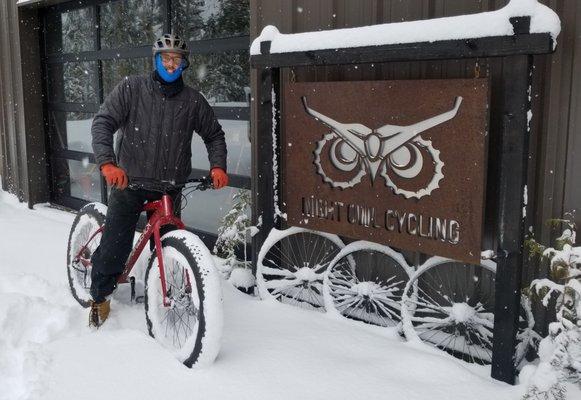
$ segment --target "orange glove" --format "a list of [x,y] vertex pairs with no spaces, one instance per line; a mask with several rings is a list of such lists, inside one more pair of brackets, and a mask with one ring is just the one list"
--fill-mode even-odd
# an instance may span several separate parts
[[228,177],[226,173],[222,168],[218,167],[214,167],[213,169],[212,167],[210,174],[212,178],[213,182],[213,185],[215,189],[219,189],[225,186],[227,186],[228,182]]
[[126,188],[128,184],[128,179],[126,174],[124,170],[111,163],[109,163],[102,166],[101,169],[102,174],[105,178],[106,181],[109,186],[115,186],[122,190]]

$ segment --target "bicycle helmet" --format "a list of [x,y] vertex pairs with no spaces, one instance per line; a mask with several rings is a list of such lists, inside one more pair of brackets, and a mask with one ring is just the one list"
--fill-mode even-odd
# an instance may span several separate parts
[[168,52],[173,52],[181,54],[187,56],[189,52],[186,41],[182,39],[177,35],[176,36],[173,32],[169,34],[165,34],[160,37],[154,42],[152,50],[154,56],[159,53]]
[[[154,58],[154,65],[160,77],[165,81],[169,83],[176,81],[181,75],[184,70],[189,67],[188,56],[189,52],[186,41],[182,39],[173,33],[163,35],[156,40],[153,45],[152,50]],[[173,72],[169,73],[163,65],[161,57],[161,53],[165,53],[168,52],[177,53],[182,55],[184,60],[182,64]]]

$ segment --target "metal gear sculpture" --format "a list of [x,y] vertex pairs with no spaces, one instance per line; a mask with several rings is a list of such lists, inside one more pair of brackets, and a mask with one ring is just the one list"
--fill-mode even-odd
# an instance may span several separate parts
[[[319,140],[314,153],[317,172],[322,176],[324,181],[332,186],[343,189],[352,187],[360,182],[366,171],[370,175],[372,186],[378,174],[384,177],[387,186],[391,188],[397,194],[409,198],[415,198],[419,199],[430,194],[439,187],[439,183],[444,177],[442,171],[444,164],[440,157],[440,151],[434,148],[431,141],[421,138],[420,133],[454,118],[462,102],[462,97],[456,97],[453,109],[420,122],[408,126],[386,125],[376,129],[371,129],[361,124],[355,123],[346,124],[339,122],[308,107],[306,97],[301,98],[306,113],[318,121],[331,128],[331,132],[324,135],[323,139]],[[431,158],[434,168],[432,177],[426,185],[416,190],[409,190],[399,187],[390,176],[391,172],[403,179],[412,179],[419,176],[424,165],[424,157],[421,153],[421,149],[425,149]],[[327,143],[331,143],[328,156],[332,165],[340,171],[347,172],[356,171],[355,175],[346,181],[337,181],[329,176],[325,171],[321,162],[322,153]],[[347,156],[344,152],[346,148],[353,154]]]

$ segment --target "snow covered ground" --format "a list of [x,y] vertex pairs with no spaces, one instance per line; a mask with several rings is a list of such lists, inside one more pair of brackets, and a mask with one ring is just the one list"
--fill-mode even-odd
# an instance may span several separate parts
[[[87,312],[74,301],[68,290],[65,267],[66,243],[73,215],[41,205],[30,211],[13,196],[0,191],[0,399],[176,399],[373,399],[442,400],[459,399],[486,400],[520,399],[525,385],[512,387],[489,378],[489,368],[469,365],[440,352],[402,342],[394,331],[367,326],[288,306],[264,301],[239,293],[228,284],[224,283],[225,329],[221,354],[213,366],[204,370],[189,370],[179,363],[147,334],[143,306],[128,304],[129,294],[121,288],[113,300],[111,317],[99,331],[87,328]],[[570,399],[580,398],[577,391],[568,393]]]

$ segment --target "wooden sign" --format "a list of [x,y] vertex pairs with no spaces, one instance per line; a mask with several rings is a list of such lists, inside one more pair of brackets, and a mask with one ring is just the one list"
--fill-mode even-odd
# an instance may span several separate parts
[[375,242],[407,250],[442,256],[471,263],[480,263],[485,187],[486,153],[488,125],[489,83],[487,79],[431,80],[348,82],[295,83],[285,85],[282,107],[282,129],[281,146],[283,209],[287,214],[289,224]]

